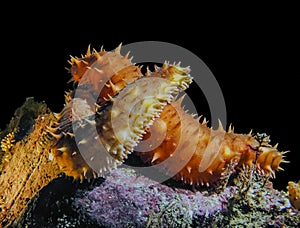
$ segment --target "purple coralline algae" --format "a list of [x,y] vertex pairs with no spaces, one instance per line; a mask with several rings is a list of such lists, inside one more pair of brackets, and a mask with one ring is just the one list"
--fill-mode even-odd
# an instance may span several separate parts
[[263,187],[253,180],[253,185],[242,186],[237,183],[247,176],[238,177],[235,185],[226,187],[220,191],[213,192],[192,190],[170,187],[164,184],[159,183],[142,175],[138,175],[133,169],[125,168],[120,168],[113,170],[103,183],[99,186],[95,187],[91,190],[79,190],[74,200],[74,209],[87,219],[92,221],[100,226],[109,227],[212,227],[216,226],[229,227],[239,227],[247,224],[251,227],[270,225],[273,227],[282,227],[285,225],[293,226],[299,224],[300,215],[290,204],[286,194],[273,189],[269,182]]

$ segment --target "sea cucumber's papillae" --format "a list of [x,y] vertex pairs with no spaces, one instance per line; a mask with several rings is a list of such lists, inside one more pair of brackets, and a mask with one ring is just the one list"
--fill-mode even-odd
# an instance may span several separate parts
[[[189,114],[184,111],[181,107],[182,98],[165,107],[160,116],[151,127],[151,132],[156,132],[160,131],[162,124],[167,131],[165,139],[159,147],[144,153],[140,153],[143,160],[152,164],[158,164],[170,158],[175,150],[181,137],[188,143],[191,138],[186,138],[185,134],[181,134],[182,128],[187,128],[190,126],[182,126],[181,121],[185,118],[191,118],[190,122],[197,125],[198,132],[198,140],[194,142],[197,146],[191,159],[187,162],[186,166],[177,173],[174,178],[196,186],[203,185],[208,186],[217,182],[226,171],[229,164],[234,165],[238,168],[245,166],[251,167],[252,165],[256,164],[258,172],[262,172],[273,177],[275,176],[274,171],[281,169],[279,165],[283,160],[284,155],[275,148],[265,142],[261,143],[250,134],[239,134],[233,133],[231,126],[226,133],[221,124],[217,130],[208,127],[205,119],[201,124],[198,117],[197,121]],[[170,161],[164,169],[176,169],[178,163]],[[216,139],[221,140],[221,143],[215,143]],[[186,151],[181,150],[183,157]]]
[[[221,122],[218,130],[214,130],[208,127],[205,121],[199,123],[200,118],[196,119],[192,115],[185,112],[181,106],[182,98],[178,100],[166,105],[151,127],[152,137],[165,135],[163,142],[157,148],[142,148],[146,152],[138,153],[144,161],[154,165],[158,164],[159,169],[167,174],[177,174],[173,177],[192,185],[209,185],[217,183],[221,176],[224,175],[229,165],[239,168],[245,166],[257,165],[257,171],[275,178],[275,171],[281,169],[280,165],[284,158],[283,154],[277,150],[276,146],[272,146],[266,142],[261,143],[251,134],[235,134],[230,126],[227,133],[224,131]],[[109,100],[109,97],[117,95],[121,89],[126,88],[126,84],[119,84],[123,81],[128,81],[132,82],[142,77],[140,69],[133,65],[127,58],[120,55],[120,46],[110,56],[114,59],[113,64],[118,65],[121,61],[126,67],[126,71],[122,70],[109,77],[104,72],[110,70],[105,63],[105,68],[101,69],[102,64],[92,71],[93,64],[98,61],[101,63],[105,62],[107,52],[103,51],[91,53],[89,49],[87,53],[83,58],[71,58],[71,71],[74,81],[91,85],[97,89],[98,81],[102,79],[107,82],[100,94],[98,101],[99,105],[104,104]],[[167,72],[176,71],[176,67],[169,66],[165,63],[162,69],[158,69],[154,72],[147,72],[147,76],[161,78]],[[104,117],[104,113],[109,113],[108,108],[99,113],[100,119],[105,121],[96,127],[101,134],[101,126],[103,125],[105,129],[113,129],[109,126],[110,118]],[[138,93],[133,90],[130,94],[131,98],[126,105],[131,106],[134,102],[143,93]],[[71,145],[74,146],[74,141],[66,143],[64,139],[59,141],[60,148],[66,148]],[[115,160],[122,162],[127,157],[128,151],[121,158],[111,153]],[[151,85],[144,85],[144,91],[150,90],[155,86]],[[88,74],[87,80],[82,82],[83,75],[90,71],[92,72]],[[80,174],[69,174],[80,179]],[[130,144],[135,145],[138,140],[133,140]],[[144,139],[149,137],[151,133],[148,132]],[[108,169],[107,165],[103,164],[104,170]],[[123,143],[117,143],[118,146],[124,146]],[[112,165],[114,163],[108,158],[103,160],[109,160]],[[69,157],[70,164],[74,158]],[[71,151],[77,148],[72,148],[65,151]],[[88,157],[94,158],[96,156],[90,155]],[[83,162],[78,162],[82,167]],[[95,72],[101,72],[98,76]],[[109,137],[115,137],[111,133]],[[178,168],[183,166],[184,168],[177,170]],[[129,131],[126,136],[130,137]],[[192,156],[190,151],[193,147]],[[131,127],[135,126],[132,122]],[[138,144],[136,148],[140,149]],[[118,69],[117,65],[114,69]],[[178,155],[173,157],[174,154]]]
[[[77,75],[74,80],[81,80],[74,97],[67,96],[67,102],[62,112],[57,115],[58,121],[49,130],[55,139],[57,139],[56,149],[53,155],[64,172],[68,175],[81,180],[103,175],[109,170],[124,162],[128,155],[132,152],[134,147],[138,144],[146,130],[153,122],[154,118],[158,116],[165,106],[173,99],[173,95],[177,94],[181,90],[185,90],[192,81],[189,74],[190,69],[166,63],[155,71],[150,73],[147,77],[139,77],[139,68],[133,66],[127,58],[120,55],[118,49],[114,52],[108,52],[104,54],[93,52],[93,56],[97,56],[93,63],[88,66],[82,77]],[[87,61],[74,59],[72,62],[76,64],[72,68],[79,72],[83,72],[79,66],[81,61]],[[99,87],[103,87],[106,92],[101,91],[98,98],[94,95]],[[131,84],[118,82],[128,82],[133,81]],[[81,97],[75,97],[78,92]]]

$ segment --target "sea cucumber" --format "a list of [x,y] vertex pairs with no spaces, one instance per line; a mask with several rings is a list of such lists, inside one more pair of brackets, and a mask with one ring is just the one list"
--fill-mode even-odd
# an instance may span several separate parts
[[[181,162],[185,162],[183,168],[177,172],[174,178],[194,186],[205,185],[209,186],[218,182],[222,176],[227,172],[227,166],[230,165],[238,169],[244,166],[252,167],[255,163],[258,171],[268,176],[275,177],[275,171],[282,169],[279,165],[284,161],[284,152],[279,152],[276,147],[269,144],[269,137],[262,135],[258,141],[251,132],[248,134],[237,134],[233,132],[233,127],[230,125],[226,133],[220,121],[219,128],[215,130],[207,126],[207,120],[200,121],[201,117],[195,118],[181,107],[182,98],[165,107],[160,116],[151,127],[151,132],[161,135],[155,132],[166,131],[166,135],[164,141],[155,149],[145,152],[139,153],[143,160],[153,165],[163,162],[163,166],[158,166],[167,173],[175,173]],[[195,145],[191,150],[190,152],[188,145]],[[189,157],[185,161],[181,159],[183,156]],[[174,151],[178,154],[175,158]],[[184,145],[180,149],[178,145]]]
[[[115,51],[109,52],[105,51],[101,48],[100,53],[94,50],[91,52],[89,47],[86,55],[81,58],[72,57],[70,71],[74,82],[82,87],[81,98],[74,98],[74,91],[67,93],[65,108],[57,116],[58,120],[49,131],[57,140],[55,156],[63,171],[68,175],[80,180],[93,178],[122,163],[138,144],[141,140],[141,137],[148,138],[150,133],[145,131],[151,126],[155,117],[154,125],[150,128],[152,133],[166,132],[165,138],[159,146],[154,149],[148,148],[148,152],[135,153],[141,156],[142,160],[153,165],[161,164],[158,169],[168,171],[165,173],[194,186],[216,184],[225,173],[229,164],[237,169],[245,166],[249,167],[256,163],[257,171],[271,177],[275,177],[275,171],[282,169],[279,164],[284,163],[284,152],[277,151],[277,145],[273,146],[269,144],[269,137],[265,136],[259,139],[253,134],[235,134],[231,125],[225,133],[221,121],[217,130],[208,127],[206,120],[200,123],[200,117],[196,118],[192,115],[187,113],[181,106],[182,98],[172,102],[172,92],[165,96],[164,91],[152,93],[157,97],[151,101],[140,103],[133,113],[133,117],[140,116],[143,112],[147,114],[139,119],[143,123],[136,132],[123,131],[121,128],[113,129],[110,118],[114,97],[118,98],[123,91],[128,91],[126,102],[121,104],[131,107],[141,95],[150,91],[154,88],[161,86],[161,81],[151,80],[155,85],[138,83],[141,78],[166,78],[171,75],[187,75],[189,70],[178,65],[171,65],[165,62],[161,68],[157,68],[154,72],[147,71],[146,76],[142,75],[141,68],[132,64],[128,53],[124,58],[120,53],[121,45]],[[93,151],[83,158],[74,139],[74,134],[71,121],[77,130],[83,131],[89,128],[76,127],[78,122],[85,126],[95,125],[98,132],[88,133],[92,137],[79,139],[79,143],[83,144]],[[82,113],[78,115],[85,118],[78,119],[74,118],[73,102],[78,104]],[[191,82],[191,77],[187,77],[182,81],[185,89]],[[99,137],[104,145],[105,149],[99,149],[99,142],[90,139]],[[156,111],[147,111],[149,105],[154,106],[160,104]],[[136,129],[137,123],[130,120],[131,128]],[[90,166],[94,159],[98,162],[94,169]],[[118,126],[127,120],[119,118]],[[115,139],[123,136],[123,142]],[[109,155],[98,151],[108,151]],[[91,160],[88,166],[86,159]],[[99,95],[99,87],[102,88]],[[179,171],[177,167],[182,167]]]
[[[146,77],[140,78],[137,74],[138,69],[129,65],[128,57],[122,57],[119,53],[119,48],[113,52],[109,52],[96,54],[95,50],[91,55],[88,50],[87,55],[97,56],[97,61],[89,66],[85,66],[86,69],[84,79],[79,75],[73,76],[74,80],[87,80],[79,83],[83,88],[79,87],[76,92],[80,91],[80,97],[75,97],[76,93],[69,93],[66,100],[67,102],[63,110],[57,115],[57,122],[53,123],[52,127],[48,128],[50,133],[57,142],[55,146],[55,151],[53,154],[61,168],[67,175],[82,180],[104,175],[106,172],[124,162],[124,161],[141,139],[147,128],[153,123],[153,119],[158,116],[165,106],[173,99],[173,95],[177,94],[181,90],[186,89],[193,79],[189,76],[190,68],[184,68],[179,65],[173,65],[166,63]],[[129,75],[122,73],[122,67],[129,68],[133,71],[125,71],[134,77],[129,76],[133,82],[129,84],[127,78],[119,78]],[[102,83],[101,88],[107,88],[105,93],[100,93],[99,97],[93,93],[99,88],[98,82]],[[70,62],[77,65],[75,72],[82,72],[79,62],[87,60],[79,59]],[[81,144],[81,149],[88,152],[84,154],[79,152],[78,144]],[[114,96],[118,92],[117,102],[114,102]],[[142,96],[147,96],[146,100],[139,100]],[[73,135],[77,135],[77,144]],[[113,127],[112,117],[115,123]],[[117,83],[120,82],[126,81],[126,83]],[[71,69],[75,69],[73,65]],[[114,80],[116,84],[112,84]],[[88,165],[86,161],[90,161]]]

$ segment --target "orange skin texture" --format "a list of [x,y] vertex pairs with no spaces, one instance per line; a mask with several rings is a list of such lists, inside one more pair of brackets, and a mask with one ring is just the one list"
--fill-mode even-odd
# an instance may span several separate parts
[[[84,57],[79,59],[77,58],[72,58],[70,62],[71,65],[70,72],[72,75],[72,80],[76,82],[80,82],[81,79],[90,66],[97,60],[97,57],[94,55],[85,55]],[[102,56],[106,53],[104,52],[99,52],[99,56]]]
[[[80,107],[80,110],[85,110],[86,113],[81,113],[85,116],[92,116],[96,111],[129,83],[133,82],[142,76],[143,76],[140,70],[141,68],[132,64],[127,55],[122,57],[117,50],[113,52],[97,52],[89,53],[80,59],[76,58],[71,58],[71,72],[73,75],[73,81],[85,87],[80,97],[81,100],[86,100],[87,104]],[[77,179],[90,179],[98,175],[87,165],[79,151],[74,140],[74,136],[71,125],[74,120],[72,105],[72,101],[74,100],[72,92],[66,94],[66,104],[62,112],[57,115],[57,123],[55,123],[50,130],[53,136],[58,139],[55,148],[54,156],[64,173]],[[180,67],[166,65],[166,67],[154,72],[151,77],[165,78],[166,79],[172,75],[175,75],[188,72],[181,71]],[[100,92],[100,96],[98,90],[98,81],[104,81],[104,86]],[[97,105],[100,107],[95,107],[95,102],[94,97],[97,97]],[[102,129],[103,125],[97,126],[96,126],[97,129]],[[85,86],[89,86],[87,90]]]
[[[83,58],[72,58],[70,62],[71,66],[72,81],[76,83],[81,83],[81,85],[88,84],[93,86],[94,90],[89,90],[90,93],[94,93],[94,95],[98,93],[98,89],[95,85],[102,79],[106,79],[105,85],[100,92],[97,102],[102,105],[109,100],[109,96],[114,96],[117,92],[125,87],[129,83],[134,81],[143,75],[140,70],[140,68],[134,65],[128,60],[128,56],[124,57],[115,52],[107,52],[102,50],[99,52],[94,51],[92,54],[89,50]],[[97,175],[87,164],[79,152],[78,149],[74,143],[72,135],[61,135],[59,131],[59,123],[55,123],[50,131],[58,140],[56,144],[53,156],[56,158],[57,162],[61,169],[67,176],[71,176],[75,179],[91,179],[96,177]],[[64,110],[60,114],[59,112],[58,122],[62,117],[67,119],[65,123],[71,125],[72,117],[71,112],[72,114],[71,108],[68,108],[68,104],[72,99],[72,92],[70,92],[65,95],[67,104]],[[112,74],[111,78],[107,77],[107,75],[92,69],[93,67],[100,68],[105,72],[109,71],[109,65],[118,66],[120,70]],[[65,147],[64,152],[58,149]],[[88,102],[90,94],[86,94]],[[93,107],[94,103],[90,102],[90,106]]]
[[[282,154],[273,148],[265,152],[260,153],[260,143],[250,135],[241,134],[237,134],[230,132],[225,132],[221,129],[213,130],[204,123],[202,124],[198,122],[199,136],[196,148],[191,158],[186,164],[173,178],[177,179],[194,186],[205,185],[209,186],[215,184],[220,180],[222,173],[226,172],[226,168],[231,162],[235,162],[235,168],[238,169],[244,165],[251,166],[256,163],[265,174],[269,174],[278,169],[280,163],[283,159]],[[161,131],[166,131],[166,136],[162,143],[155,149],[145,152],[139,153],[143,161],[153,165],[161,163],[170,157],[174,152],[179,142],[180,137],[183,137],[183,141],[189,141],[189,137],[184,139],[185,135],[181,135],[181,130],[182,126],[180,121],[183,115],[190,115],[184,112],[180,105],[181,101],[175,101],[165,107],[160,116],[153,124],[144,139],[150,138],[152,133],[154,135]],[[207,161],[208,164],[204,164],[205,170],[199,170],[200,164],[205,153],[209,153],[206,149],[210,142],[212,134],[221,134],[222,142],[220,146],[214,148],[214,153],[218,155],[212,160]],[[164,170],[172,170],[178,168],[178,163],[169,162],[169,167],[164,167]],[[182,110],[178,112],[181,108]]]
[[[280,169],[280,164],[283,160],[283,156],[277,149],[270,146],[262,147],[258,141],[250,134],[236,134],[230,131],[226,133],[223,129],[213,130],[204,123],[199,122],[200,118],[196,120],[190,115],[186,113],[181,106],[181,99],[166,106],[159,116],[154,122],[148,133],[144,136],[144,140],[154,135],[154,137],[150,140],[159,141],[161,138],[155,138],[155,135],[166,135],[160,145],[154,149],[149,147],[147,152],[137,152],[141,157],[143,161],[155,165],[169,159],[181,142],[185,145],[180,150],[179,158],[185,159],[186,148],[193,144],[196,145],[191,157],[186,162],[183,168],[177,171],[173,178],[195,186],[204,185],[210,186],[218,183],[223,173],[225,173],[228,166],[233,165],[236,170],[240,169],[243,165],[248,166],[257,165],[257,170],[267,175],[274,175],[274,171]],[[129,83],[143,76],[139,67],[134,65],[128,60],[128,56],[123,57],[116,52],[109,52],[103,51],[90,53],[89,49],[87,54],[81,58],[71,58],[71,66],[72,79],[75,83],[90,84],[95,88],[92,92],[98,93],[98,81],[104,79],[107,83],[102,89],[98,98],[98,102],[102,105],[108,100],[110,96],[114,96]],[[56,150],[55,156],[61,168],[68,176],[72,176],[77,179],[92,178],[96,175],[87,165],[79,153],[74,153],[76,149],[73,144],[71,137],[65,137],[56,144],[56,149],[63,146],[67,148],[64,152]],[[191,128],[198,136],[197,140],[186,137],[186,130],[182,132],[183,128],[187,129]],[[166,163],[166,170],[174,171],[179,168],[176,161]],[[121,69],[116,72],[109,72],[108,63]],[[213,146],[214,138],[220,139],[222,144]],[[104,74],[91,68],[98,68],[106,74]],[[71,98],[67,96],[66,100],[70,102]],[[207,149],[210,144],[212,145],[209,151]],[[185,120],[183,127],[182,116]]]
[[[129,83],[130,83],[143,76],[141,72],[141,68],[132,64],[130,60],[128,59],[128,55],[122,56],[117,52],[107,52],[103,50],[99,52],[93,51],[93,53],[90,53],[89,48],[87,53],[84,57],[80,58],[72,58],[70,62],[71,63],[71,67],[70,71],[72,75],[72,79],[71,80],[82,85],[85,84],[89,84],[93,85],[94,91],[89,91],[95,93],[95,95],[99,96],[97,102],[103,105],[109,98],[109,96],[114,96]],[[105,80],[105,85],[102,89],[98,87],[100,80]]]
[[299,183],[297,183],[290,181],[288,183],[288,187],[287,187],[289,195],[289,198],[292,205],[299,210],[300,210],[300,181],[297,182]]

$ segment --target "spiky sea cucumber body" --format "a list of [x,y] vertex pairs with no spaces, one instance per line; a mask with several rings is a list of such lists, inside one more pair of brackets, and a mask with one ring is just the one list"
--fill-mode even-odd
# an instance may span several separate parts
[[[81,180],[94,178],[98,176],[98,172],[102,174],[102,170],[106,170],[108,162],[110,167],[114,167],[118,161],[102,160],[98,163],[100,168],[96,171],[90,168],[80,152],[74,137],[73,126],[75,130],[84,130],[86,135],[94,138],[98,136],[94,130],[95,120],[98,115],[97,112],[100,107],[106,104],[110,99],[113,96],[128,84],[134,81],[142,76],[140,68],[132,64],[127,55],[123,57],[120,53],[120,46],[113,52],[107,52],[101,48],[98,53],[95,49],[91,52],[89,47],[86,54],[82,58],[72,57],[70,62],[71,66],[70,71],[72,75],[71,81],[74,81],[75,85],[78,89],[80,94],[75,94],[76,90],[67,92],[65,96],[66,103],[62,111],[57,114],[57,122],[53,124],[49,130],[51,134],[57,142],[55,145],[54,155],[63,172],[67,175]],[[90,155],[89,162],[92,162],[94,156]],[[83,145],[81,140],[76,140]],[[126,76],[126,80],[122,80]],[[90,147],[93,148],[93,143]]]
[[[96,71],[100,73],[97,79],[103,83],[110,82],[110,88],[114,87],[111,80],[117,74],[120,81],[124,81],[118,74],[118,70],[123,70],[121,63],[117,68],[116,52],[111,52],[108,54],[101,56],[101,63],[106,56],[110,61],[105,61],[104,67],[95,69],[90,66],[85,73],[88,80],[85,82],[80,81],[84,89],[89,85],[89,91],[81,90],[81,97],[68,97],[67,103],[61,113],[57,115],[58,121],[49,129],[51,133],[57,140],[56,149],[54,155],[63,171],[68,175],[81,180],[85,178],[89,179],[99,175],[104,175],[107,171],[123,162],[141,139],[146,130],[153,122],[154,117],[158,116],[166,104],[172,100],[174,94],[178,93],[181,89],[186,89],[191,82],[191,78],[189,75],[189,68],[182,68],[179,66],[165,64],[162,68],[158,69],[147,77],[140,78],[131,83],[126,81],[126,88],[115,90],[110,90],[113,95],[119,91],[116,101],[110,94],[108,90],[97,98],[95,107],[92,106],[94,97],[89,99],[90,94],[98,90],[93,72],[89,76],[89,71]],[[147,96],[147,100],[139,98],[144,96]],[[125,68],[129,66],[128,64],[123,64]],[[125,86],[122,83],[120,87]],[[111,67],[108,66],[113,63]]]
[[[110,96],[114,96],[115,95],[128,84],[133,82],[144,75],[141,72],[141,68],[132,64],[131,59],[128,59],[129,53],[123,57],[120,53],[121,45],[112,52],[108,52],[102,49],[98,52],[94,49],[92,53],[89,48],[86,55],[81,58],[76,58],[72,57],[70,62],[71,66],[70,71],[72,75],[71,81],[75,82],[76,86],[84,90],[81,98],[86,98],[88,103],[91,98],[93,102],[97,102],[98,105],[101,105],[108,101]],[[92,103],[91,106],[95,105]]]
[[[160,169],[167,174],[170,173],[175,173],[174,178],[195,186],[204,185],[208,186],[217,184],[225,173],[229,165],[233,166],[237,169],[243,166],[251,166],[255,163],[258,168],[257,172],[262,172],[266,175],[275,176],[274,171],[281,169],[279,165],[283,160],[283,154],[267,143],[261,143],[250,134],[235,134],[230,126],[229,132],[225,132],[221,124],[217,130],[208,127],[206,121],[199,123],[200,118],[195,119],[193,116],[185,112],[181,106],[182,98],[165,106],[160,116],[150,128],[151,132],[155,134],[160,131],[166,131],[166,136],[162,143],[156,148],[145,152],[139,153],[143,160],[153,165],[161,164]],[[180,154],[175,160],[174,157],[175,152]],[[196,145],[190,149],[189,145]],[[180,144],[185,146],[180,148]]]
[[[81,58],[71,58],[71,67],[72,79],[78,85],[77,92],[82,91],[78,99],[74,91],[67,94],[66,99],[67,104],[64,109],[58,116],[57,126],[50,131],[58,139],[55,156],[66,174],[80,179],[89,178],[101,175],[111,168],[121,164],[136,147],[144,134],[144,139],[150,135],[145,135],[145,130],[151,125],[156,115],[156,119],[151,129],[151,133],[166,133],[164,140],[158,147],[145,153],[138,153],[144,161],[153,164],[160,164],[160,168],[174,175],[174,177],[192,185],[209,185],[217,183],[229,165],[233,166],[237,169],[241,167],[257,164],[257,170],[267,175],[275,176],[274,171],[281,169],[279,165],[283,161],[283,154],[267,143],[259,141],[250,134],[234,134],[231,128],[226,133],[221,125],[217,131],[207,127],[206,122],[199,123],[200,118],[196,119],[191,115],[185,112],[181,106],[181,99],[171,104],[167,103],[172,100],[172,93],[177,91],[168,92],[162,90],[150,93],[154,99],[142,102],[138,102],[139,97],[157,87],[164,88],[163,82],[158,79],[167,78],[171,75],[184,75],[188,72],[179,66],[165,64],[154,72],[147,72],[148,77],[155,80],[142,83],[139,79],[144,78],[139,67],[133,65],[128,58],[128,54],[124,57],[120,55],[120,46],[113,52],[107,52],[102,49],[98,52],[88,50],[87,54]],[[127,120],[128,116],[117,116],[120,112],[120,107],[130,106],[136,106],[131,112],[131,119]],[[80,114],[74,115],[74,100],[78,105]],[[113,105],[114,96],[124,102],[118,105]],[[185,89],[190,82],[190,77],[180,85]],[[121,98],[122,91],[127,91],[127,95],[122,94],[126,99]],[[87,153],[81,154],[78,145]],[[112,115],[115,115],[114,120],[114,126],[112,126]],[[92,169],[93,161],[98,162]],[[73,135],[81,135],[75,140]],[[169,87],[173,89],[180,84]],[[98,149],[103,145],[105,149]],[[76,119],[76,115],[82,117]],[[89,159],[89,165],[85,162]]]

